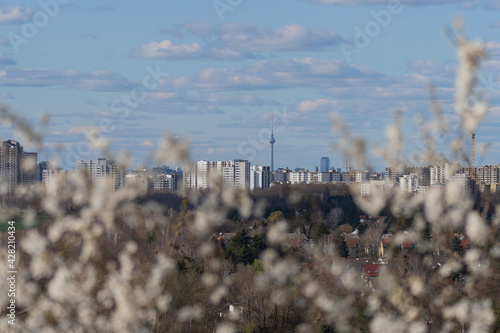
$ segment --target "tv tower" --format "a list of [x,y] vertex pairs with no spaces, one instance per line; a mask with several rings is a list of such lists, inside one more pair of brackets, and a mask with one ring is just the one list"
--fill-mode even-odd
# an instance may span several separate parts
[[271,181],[273,180],[272,177],[273,179],[272,175],[274,170],[274,154],[273,147],[276,140],[274,138],[274,114],[272,114],[272,130],[270,142],[271,146]]
[[471,177],[474,181],[476,179],[475,160],[475,136],[476,136],[475,132],[470,132],[471,136],[472,136],[471,155],[471,172]]

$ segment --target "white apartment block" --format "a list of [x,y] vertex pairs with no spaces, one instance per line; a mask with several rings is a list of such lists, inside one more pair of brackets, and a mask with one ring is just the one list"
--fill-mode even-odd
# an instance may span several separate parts
[[122,187],[124,182],[124,174],[123,170],[112,161],[108,161],[104,158],[100,158],[96,160],[77,160],[77,171],[86,173],[89,177],[92,182],[98,181],[107,178],[111,178],[113,183],[113,190],[116,190]]
[[272,178],[272,182],[279,183],[286,183],[290,182],[290,175],[291,171],[288,169],[278,169],[273,172]]
[[430,186],[421,185],[419,186],[417,186],[414,192],[415,194],[419,195],[424,196],[424,197],[428,195]]
[[149,188],[158,191],[168,190],[175,191],[177,190],[177,180],[180,176],[176,174],[161,173],[155,172],[151,172],[148,176],[149,184]]
[[363,196],[378,195],[383,194],[385,190],[386,184],[384,180],[370,180],[369,182],[365,183],[361,183],[361,195]]
[[125,177],[125,182],[128,184],[133,184],[138,188],[143,191],[147,191],[150,187],[149,181],[147,173],[145,169],[137,171],[127,171]]
[[476,167],[475,173],[476,181],[479,183],[491,184],[495,184],[499,183],[499,170],[500,170],[499,166],[493,166],[492,165],[488,166]]
[[193,189],[197,188],[197,171],[196,173],[197,168],[196,165],[185,165],[183,169],[183,178],[182,182],[184,188],[193,188]]
[[308,182],[309,178],[308,179],[309,173],[307,170],[299,170],[301,171],[291,172],[290,171],[290,176],[289,180],[291,184],[306,183]]
[[250,190],[253,190],[257,188],[261,188],[264,189],[269,187],[270,183],[270,177],[271,175],[269,166],[251,166],[250,169]]
[[196,188],[208,188],[210,184],[209,181],[211,170],[211,163],[212,162],[208,161],[201,160],[197,162],[195,170],[196,180]]
[[472,195],[473,193],[473,182],[471,178],[468,174],[462,173],[457,173],[453,175],[447,180],[447,183],[454,182],[459,184],[460,186],[461,193],[463,197],[468,197]]
[[354,175],[355,182],[359,183],[363,183],[367,181],[368,179],[368,173],[364,171],[356,171],[355,170]]
[[448,162],[441,162],[437,164],[430,167],[430,183],[431,185],[440,184],[445,184],[446,182],[449,178],[452,173],[453,165]]
[[51,182],[53,182],[55,178],[61,177],[63,182],[67,182],[67,177],[70,171],[61,169],[62,168],[47,168],[49,169],[44,169],[42,172],[42,184],[46,186],[49,186]]
[[245,190],[249,190],[250,188],[250,162],[247,160],[234,160],[234,167],[232,168],[234,171],[234,186],[241,189]]
[[315,184],[321,183],[322,177],[321,175],[322,173],[318,171],[314,171],[316,172],[308,172],[307,179],[308,179],[306,183]]
[[98,160],[77,160],[77,171],[84,172],[89,176],[91,181],[97,181],[105,178],[106,174],[107,166],[107,160],[103,158],[99,158]]
[[185,167],[184,178],[184,184],[185,188],[207,189],[214,186],[219,178],[222,182],[223,186],[234,186],[246,190],[250,190],[250,162],[247,160],[233,160],[231,161],[198,161],[195,166]]
[[332,181],[332,176],[333,172],[321,172],[317,171],[319,172],[309,172],[307,178],[308,176],[308,183],[315,183],[317,184],[328,183]]
[[423,180],[423,176],[418,174],[410,173],[410,174],[399,177],[399,186],[400,190],[414,194],[417,193],[417,187],[422,186]]

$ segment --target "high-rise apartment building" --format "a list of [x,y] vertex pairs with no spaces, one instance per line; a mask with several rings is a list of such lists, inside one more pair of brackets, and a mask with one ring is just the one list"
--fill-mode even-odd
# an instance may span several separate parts
[[431,185],[440,184],[445,184],[446,182],[452,174],[454,174],[455,173],[451,171],[452,166],[450,163],[446,162],[441,162],[437,164],[430,167],[430,183]]
[[230,161],[198,161],[195,166],[187,167],[184,173],[184,187],[189,188],[204,189],[212,187],[216,185],[218,181],[222,181],[222,186],[234,186],[246,190],[250,190],[250,162],[247,160],[234,160]]
[[250,188],[250,162],[247,160],[234,160],[234,183],[235,187],[240,188],[244,190],[249,190]]
[[416,194],[418,186],[422,186],[423,180],[423,176],[418,174],[412,173],[399,177],[399,188],[403,191]]
[[17,141],[11,140],[6,140],[8,141],[3,141],[0,150],[0,179],[1,193],[6,194],[10,196],[14,195],[16,189],[21,180],[21,176],[20,171],[21,157],[23,150],[22,146]]
[[475,169],[476,181],[477,183],[494,184],[499,183],[499,173],[500,169],[498,165],[491,165],[487,166],[477,167]]
[[65,184],[67,181],[67,177],[69,172],[68,170],[64,170],[60,168],[47,168],[42,170],[42,177],[41,181],[45,186],[49,186],[51,182],[53,182],[55,177],[61,177],[62,180]]
[[162,167],[156,167],[151,170],[147,170],[148,188],[157,191],[162,191],[167,190],[172,191],[176,191],[183,185],[179,183],[182,182],[182,169],[174,170],[166,166]]
[[259,188],[264,189],[269,187],[270,183],[270,178],[271,174],[269,166],[250,166],[250,190],[255,190],[253,189]]
[[89,177],[92,182],[98,181],[102,179],[108,178],[112,179],[112,187],[114,191],[122,187],[124,182],[124,170],[113,161],[108,161],[104,158],[99,158],[96,160],[77,160],[77,171],[86,173]]
[[23,152],[21,156],[21,183],[24,187],[24,185],[33,185],[38,181],[37,172],[37,152]]
[[19,142],[12,140],[6,140],[1,143],[0,150],[0,193],[10,196],[14,195],[16,188],[20,185],[31,185],[35,183],[37,179],[36,169],[37,161],[37,153],[31,152],[25,152]]

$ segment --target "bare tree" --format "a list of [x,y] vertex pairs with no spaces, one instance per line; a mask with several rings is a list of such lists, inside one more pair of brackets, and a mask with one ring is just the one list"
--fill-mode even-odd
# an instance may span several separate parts
[[342,220],[344,216],[344,210],[341,208],[336,207],[338,208],[335,208],[331,209],[327,216],[327,224],[330,229],[334,229]]
[[378,249],[379,244],[384,232],[386,226],[385,222],[379,221],[381,222],[373,222],[366,230],[361,237],[360,240],[362,250],[365,254],[370,256],[376,254]]
[[324,216],[323,212],[316,210],[311,215],[311,222],[315,224],[316,223],[325,223]]

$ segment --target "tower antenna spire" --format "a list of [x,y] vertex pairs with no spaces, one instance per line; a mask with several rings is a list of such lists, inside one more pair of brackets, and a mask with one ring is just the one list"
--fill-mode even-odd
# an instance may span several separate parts
[[471,173],[471,177],[474,181],[476,177],[475,166],[475,139],[476,133],[474,132],[470,132],[472,138],[471,151]]
[[271,182],[273,182],[274,162],[274,152],[273,147],[276,140],[275,141],[274,134],[274,113],[272,113],[272,131],[270,141],[269,141],[271,145],[271,178]]

